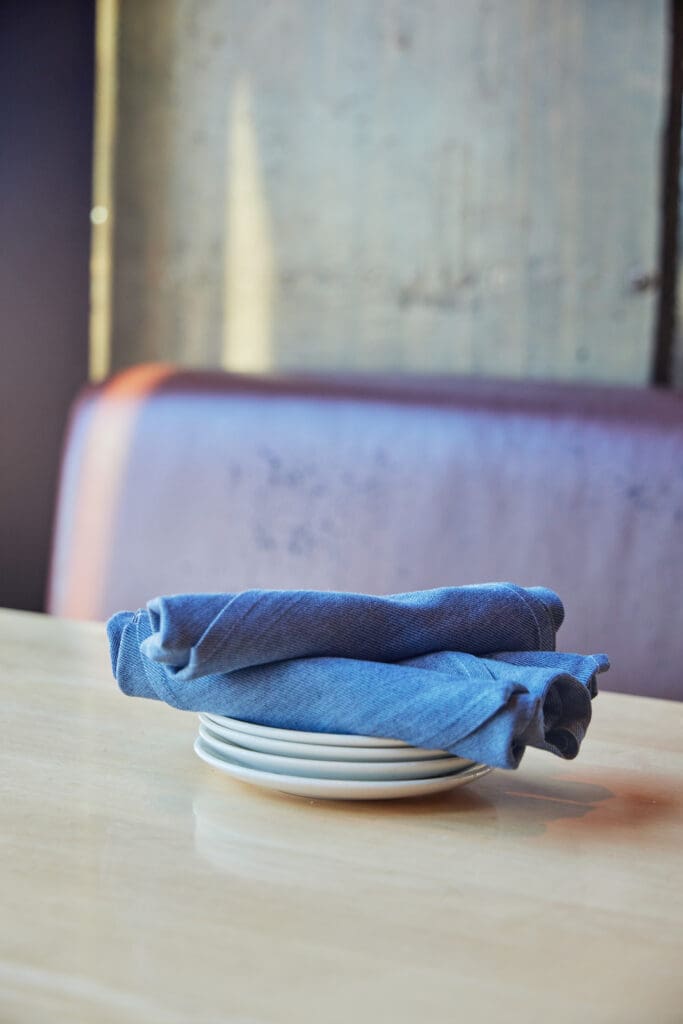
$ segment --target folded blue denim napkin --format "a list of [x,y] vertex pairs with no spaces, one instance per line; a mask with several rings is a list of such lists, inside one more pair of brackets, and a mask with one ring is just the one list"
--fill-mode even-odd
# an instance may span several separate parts
[[107,624],[113,672],[123,693],[163,700],[179,709],[209,712],[280,728],[397,738],[416,746],[439,749],[497,767],[516,768],[528,744],[567,758],[575,758],[591,717],[591,699],[597,692],[596,675],[609,667],[608,657],[555,652],[555,637],[565,614],[556,593],[542,587],[523,588],[507,582],[383,596],[333,592],[253,590],[235,594],[191,594],[154,598],[143,611],[116,613]]

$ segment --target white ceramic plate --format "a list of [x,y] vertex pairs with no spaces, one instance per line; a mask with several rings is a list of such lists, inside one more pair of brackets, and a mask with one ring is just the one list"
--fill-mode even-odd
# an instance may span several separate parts
[[443,777],[400,781],[356,781],[310,778],[260,771],[232,763],[212,753],[205,745],[203,740],[198,737],[194,745],[195,752],[203,761],[238,780],[272,790],[315,799],[376,800],[429,795],[467,784],[488,774],[493,769],[480,764]]
[[473,766],[472,761],[454,757],[448,757],[425,760],[393,762],[356,762],[312,759],[266,754],[241,747],[217,736],[204,724],[199,725],[199,735],[210,750],[233,763],[268,772],[324,779],[339,779],[369,781],[406,780],[442,776]]
[[[433,759],[451,755],[442,750],[425,750],[405,745],[398,747],[371,747],[327,745],[323,743],[298,743],[241,732],[225,726],[219,717],[200,713],[199,718],[212,732],[233,743],[242,747],[268,754],[325,760],[398,762]],[[317,734],[322,738],[325,734]]]
[[390,747],[405,747],[410,745],[402,741],[393,739],[386,739],[357,735],[314,732],[307,732],[262,726],[256,724],[219,715],[210,714],[207,716],[218,723],[236,731],[278,740],[292,742],[317,744],[322,743],[333,746]]

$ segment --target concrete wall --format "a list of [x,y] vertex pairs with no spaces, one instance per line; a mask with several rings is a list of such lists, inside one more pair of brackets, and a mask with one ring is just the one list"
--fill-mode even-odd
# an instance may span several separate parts
[[111,363],[115,368],[149,358],[241,369],[280,367],[420,370],[645,383],[649,375],[656,295],[659,162],[666,70],[666,4],[659,0],[327,0],[119,0],[118,91],[113,200]]

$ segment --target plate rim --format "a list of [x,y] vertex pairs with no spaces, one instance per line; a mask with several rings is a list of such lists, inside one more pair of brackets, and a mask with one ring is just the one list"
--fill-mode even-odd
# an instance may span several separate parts
[[[250,745],[255,742],[262,744],[277,744],[285,749],[281,756],[294,756],[294,752],[287,748],[297,747],[296,755],[300,757],[313,757],[317,759],[324,759],[356,761],[363,759],[390,762],[399,762],[406,759],[415,760],[430,760],[452,755],[447,751],[414,747],[408,744],[398,747],[372,747],[329,745],[321,742],[300,744],[295,741],[241,732],[224,725],[213,716],[205,712],[198,712],[198,719],[235,744],[250,749],[259,749]],[[327,734],[319,734],[321,738]],[[267,749],[268,754],[274,752]]]
[[[234,761],[239,764],[238,755],[232,754],[232,750],[245,752],[258,758],[273,758],[282,763],[285,770],[282,774],[289,774],[304,778],[316,778],[328,780],[335,777],[318,775],[303,775],[299,772],[286,772],[286,761],[296,762],[298,768],[308,765],[320,771],[332,766],[340,773],[340,781],[344,781],[341,772],[348,771],[389,772],[389,770],[407,772],[411,770],[421,772],[433,767],[435,774],[422,776],[426,778],[437,778],[475,766],[476,763],[471,760],[449,755],[441,758],[399,761],[336,761],[331,759],[292,757],[285,755],[269,754],[247,748],[242,748],[214,734],[204,723],[200,723],[199,736],[212,750],[214,744],[220,749],[225,748],[227,760]],[[437,772],[438,766],[444,767],[443,762],[453,762],[448,770]],[[257,768],[253,770],[277,773],[277,769]],[[370,782],[391,780],[378,778],[364,780]],[[345,781],[363,781],[349,779]],[[413,776],[414,780],[421,776]],[[461,766],[456,769],[457,763]]]
[[302,731],[262,725],[210,712],[201,712],[221,724],[225,724],[236,731],[289,742],[318,744],[322,742],[326,745],[335,746],[390,747],[411,747],[409,743],[400,740],[388,738],[369,737],[363,735]]
[[[207,764],[242,782],[295,795],[311,795],[295,793],[297,788],[318,784],[329,789],[341,799],[371,799],[403,795],[420,796],[420,791],[436,786],[442,786],[447,790],[449,782],[455,785],[483,777],[494,770],[491,766],[479,764],[440,777],[423,779],[384,781],[371,781],[323,779],[312,777],[293,776],[247,768],[222,759],[203,748],[201,738],[197,735],[193,748],[196,755]],[[407,789],[418,790],[406,794]]]

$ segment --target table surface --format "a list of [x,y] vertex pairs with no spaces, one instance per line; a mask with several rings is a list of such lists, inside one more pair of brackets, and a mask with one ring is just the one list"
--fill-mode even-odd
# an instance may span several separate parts
[[0,673],[4,719],[0,798],[1,886],[0,1019],[4,1023],[99,1024],[132,1021],[187,1024],[382,1021],[535,1022],[677,1022],[683,1018],[683,704],[603,693],[594,704],[594,720],[578,760],[567,762],[529,750],[518,772],[495,772],[471,786],[440,796],[384,803],[317,802],[273,794],[233,781],[199,761],[192,751],[197,716],[121,695],[111,677],[103,627],[17,612],[0,612]]

